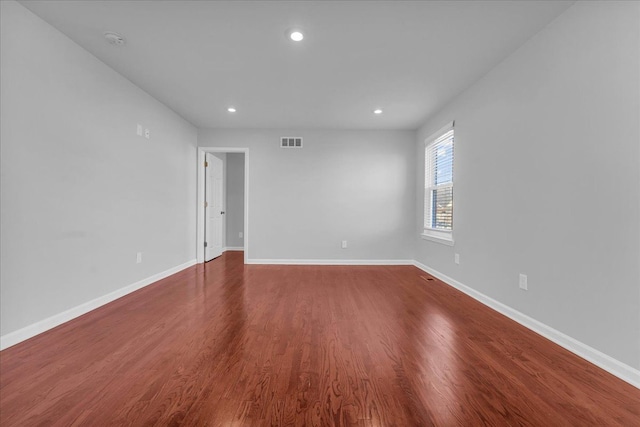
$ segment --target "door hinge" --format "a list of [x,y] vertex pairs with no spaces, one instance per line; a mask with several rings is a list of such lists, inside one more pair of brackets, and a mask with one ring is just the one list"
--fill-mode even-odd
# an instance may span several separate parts
[[204,163],[204,167],[208,167],[208,163],[206,160]]
[[204,242],[204,247],[206,248],[208,246],[207,242]]
[[205,207],[208,207],[208,202],[205,201],[204,204]]

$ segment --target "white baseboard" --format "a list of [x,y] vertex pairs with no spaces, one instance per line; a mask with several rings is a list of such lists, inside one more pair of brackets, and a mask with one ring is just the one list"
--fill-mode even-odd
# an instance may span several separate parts
[[331,259],[248,259],[246,264],[263,264],[286,265],[414,265],[414,260],[353,260]]
[[468,295],[480,302],[566,349],[634,386],[640,389],[640,371],[601,352],[559,331],[528,316],[469,287],[442,273],[416,261],[415,266]]
[[222,251],[224,252],[229,251],[243,251],[244,249],[244,247],[223,247]]
[[144,279],[100,297],[94,299],[55,315],[0,337],[0,350],[3,350],[62,324],[126,295],[160,280],[185,269],[196,264],[196,260],[194,259]]

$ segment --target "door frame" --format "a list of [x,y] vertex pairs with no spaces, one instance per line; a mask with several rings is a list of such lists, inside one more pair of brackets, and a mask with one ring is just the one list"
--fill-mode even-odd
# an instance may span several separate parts
[[249,211],[249,148],[229,147],[198,147],[197,171],[197,203],[196,207],[197,217],[196,255],[197,263],[204,263],[205,256],[204,245],[205,238],[204,234],[205,230],[205,210],[204,206],[205,200],[205,169],[204,165],[205,159],[205,153],[244,153],[244,165],[245,169],[244,174],[244,263],[247,265],[249,245],[249,223],[248,225]]

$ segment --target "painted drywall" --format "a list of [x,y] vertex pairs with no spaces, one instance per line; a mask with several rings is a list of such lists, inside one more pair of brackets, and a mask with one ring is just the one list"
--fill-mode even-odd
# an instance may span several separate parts
[[244,153],[227,153],[226,184],[226,246],[233,248],[240,248],[244,246],[244,238],[239,237],[239,233],[244,233],[244,163],[245,157]]
[[[417,168],[416,260],[450,277],[636,369],[640,368],[640,54],[640,2],[579,2],[570,8],[503,62],[432,118],[418,132],[416,152]],[[452,119],[456,123],[454,248],[420,239],[423,199],[424,139]],[[528,292],[518,289],[518,273],[528,274]],[[454,253],[460,254],[460,265],[454,265]]]
[[[204,147],[246,147],[250,149],[249,178],[248,259],[356,260],[385,260],[412,259],[415,204],[415,174],[414,149],[415,133],[411,131],[336,131],[314,130],[245,130],[201,129],[198,133],[198,144]],[[303,136],[304,149],[283,149],[279,147],[281,136]],[[348,240],[348,248],[341,249],[341,240]]]
[[[1,266],[0,270],[1,334],[5,335],[184,263],[195,258],[196,155],[197,132],[194,127],[19,4],[11,1],[1,1],[0,90],[1,94]],[[138,123],[150,129],[150,140],[135,135]],[[136,264],[136,252],[143,252],[142,263]]]

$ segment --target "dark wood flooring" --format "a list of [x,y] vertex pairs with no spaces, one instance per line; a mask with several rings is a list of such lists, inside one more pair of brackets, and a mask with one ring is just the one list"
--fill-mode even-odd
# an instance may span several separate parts
[[640,426],[640,391],[453,289],[412,266],[243,266],[241,252],[228,252],[216,260],[186,270],[0,353],[0,422],[1,426],[142,425],[281,426],[503,426]]

